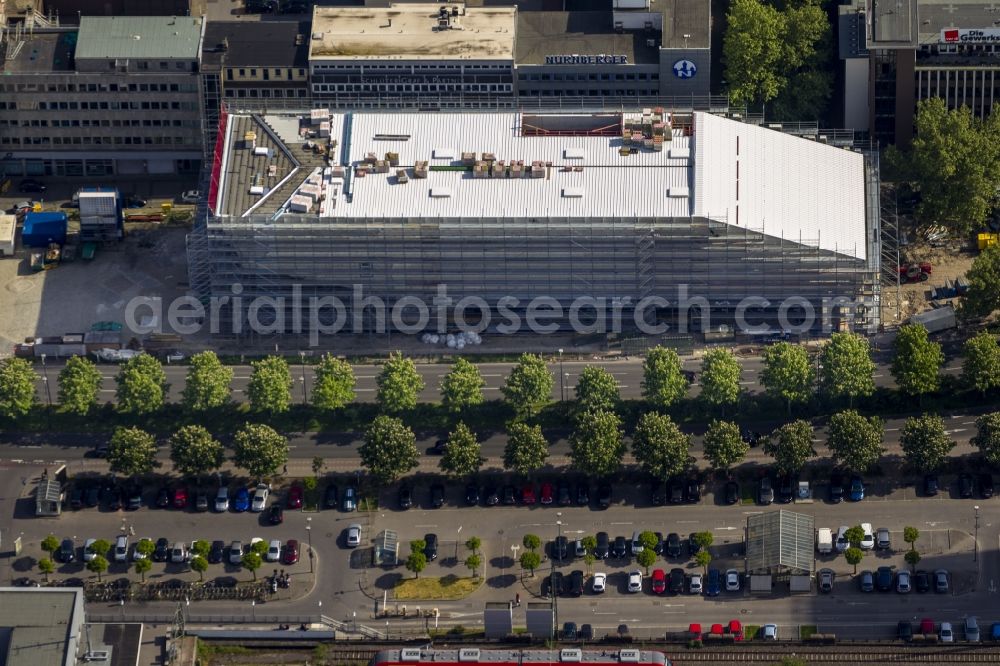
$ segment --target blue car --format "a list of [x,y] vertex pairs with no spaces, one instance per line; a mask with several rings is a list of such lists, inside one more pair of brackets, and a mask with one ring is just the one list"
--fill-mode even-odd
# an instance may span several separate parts
[[991,636],[992,640],[996,641],[1000,641],[1000,623],[993,623],[991,627]]
[[721,590],[722,580],[722,575],[720,570],[716,569],[709,569],[705,589],[705,594],[710,597],[719,596]]
[[245,488],[241,487],[236,492],[232,504],[233,510],[236,512],[245,512],[249,509],[250,503],[249,491]]
[[860,476],[855,476],[851,478],[849,492],[849,499],[855,502],[863,500],[865,495],[865,488],[862,480]]

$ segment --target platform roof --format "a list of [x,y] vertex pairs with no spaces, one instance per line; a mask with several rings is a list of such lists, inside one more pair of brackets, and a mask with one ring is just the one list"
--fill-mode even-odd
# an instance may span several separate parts
[[782,510],[749,516],[747,522],[747,572],[752,573],[776,573],[786,571],[795,574],[809,574],[813,572],[815,564],[814,554],[815,536],[814,516]]

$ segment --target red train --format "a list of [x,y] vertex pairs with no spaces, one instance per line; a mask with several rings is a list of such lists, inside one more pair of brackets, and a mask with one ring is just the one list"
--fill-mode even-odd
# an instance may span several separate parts
[[670,666],[670,662],[663,652],[634,649],[596,649],[586,650],[575,648],[556,650],[534,649],[494,649],[466,648],[446,650],[439,649],[403,648],[379,651],[374,658],[370,666],[415,666],[426,664],[437,666],[474,666],[478,664],[486,666],[557,666],[579,664],[590,666]]

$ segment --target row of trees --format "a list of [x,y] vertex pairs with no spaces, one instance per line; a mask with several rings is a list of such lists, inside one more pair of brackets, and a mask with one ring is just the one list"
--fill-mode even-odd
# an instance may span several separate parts
[[[428,563],[426,552],[427,542],[419,538],[410,542],[410,552],[404,564],[405,568],[414,573],[415,579],[425,569]],[[466,540],[465,545],[470,552],[464,561],[464,564],[474,576],[478,576],[479,570],[483,563],[480,538],[473,536]]]

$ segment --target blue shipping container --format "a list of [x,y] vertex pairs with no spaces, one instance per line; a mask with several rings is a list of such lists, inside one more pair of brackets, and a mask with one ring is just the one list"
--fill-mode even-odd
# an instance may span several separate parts
[[27,213],[24,218],[24,222],[22,234],[22,244],[26,247],[43,248],[52,243],[65,244],[68,224],[66,214],[61,212],[39,212],[37,213]]

